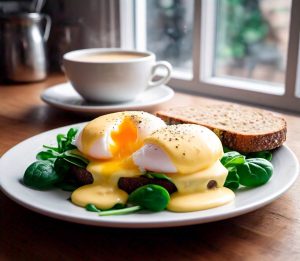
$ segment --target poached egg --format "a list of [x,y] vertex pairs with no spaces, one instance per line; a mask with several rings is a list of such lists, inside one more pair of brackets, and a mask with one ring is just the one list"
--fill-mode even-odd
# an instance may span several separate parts
[[118,180],[122,177],[137,177],[143,175],[147,170],[166,174],[173,181],[178,191],[172,194],[167,209],[177,212],[188,212],[216,207],[228,203],[234,199],[234,193],[223,186],[228,173],[219,160],[223,154],[222,144],[216,135],[207,128],[197,125],[190,124],[172,125],[168,126],[159,118],[147,112],[134,112],[122,112],[104,115],[93,120],[85,126],[76,139],[77,148],[90,162],[87,167],[88,171],[92,173],[94,180],[93,184],[82,186],[73,192],[71,198],[72,202],[84,208],[87,204],[93,204],[100,209],[108,209],[119,203],[126,204],[128,197],[126,192],[118,188]]
[[143,145],[144,139],[156,130],[166,126],[166,124],[159,118],[149,113],[136,111],[127,112],[125,111],[101,116],[91,121],[80,131],[75,143],[78,149],[85,157],[89,159],[89,163],[87,169],[93,176],[94,180],[93,184],[83,186],[77,189],[72,193],[71,198],[72,202],[80,206],[85,207],[88,203],[93,204],[100,209],[109,209],[118,203],[125,204],[129,195],[124,191],[119,189],[117,184],[120,177],[128,177],[139,176],[142,174],[138,167],[133,163],[131,155]]
[[223,154],[223,148],[221,142],[214,132],[205,127],[192,124],[181,124],[179,125],[172,125],[159,129],[153,133],[144,140],[144,146],[133,154],[133,161],[143,170],[153,171],[168,174],[177,188],[178,191],[172,194],[167,209],[177,212],[188,212],[216,207],[230,202],[235,198],[234,194],[230,189],[223,187],[228,173],[227,169],[223,166],[219,160]]

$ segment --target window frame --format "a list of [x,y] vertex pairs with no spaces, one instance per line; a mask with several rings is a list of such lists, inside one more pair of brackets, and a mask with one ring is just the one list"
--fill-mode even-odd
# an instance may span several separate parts
[[[292,0],[291,5],[289,36],[285,82],[283,89],[274,84],[248,80],[235,77],[227,77],[213,76],[212,70],[213,66],[213,45],[215,34],[214,28],[215,28],[216,0],[194,0],[193,51],[193,60],[192,77],[175,70],[168,85],[179,91],[246,103],[300,112],[300,78],[298,65],[300,64],[300,15],[300,1]],[[146,32],[145,28],[146,14],[146,0],[120,0],[120,21],[121,47],[127,49],[133,49],[142,50],[146,49]]]

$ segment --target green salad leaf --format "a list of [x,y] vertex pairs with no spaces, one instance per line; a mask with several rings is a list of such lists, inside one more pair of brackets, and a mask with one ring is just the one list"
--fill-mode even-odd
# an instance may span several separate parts
[[255,187],[260,186],[268,182],[268,181],[271,177],[273,172],[273,167],[271,163],[267,160],[262,158],[249,158],[251,159],[247,159],[245,163],[238,166],[237,167],[237,172],[240,178],[240,184],[245,186],[248,187]]
[[248,154],[247,156],[243,155],[238,152],[234,151],[227,151],[220,160],[224,167],[226,167],[228,171],[228,175],[224,184],[224,186],[232,190],[236,190],[241,185],[248,187],[255,187],[260,186],[268,182],[272,175],[273,171],[273,167],[270,161],[272,157],[272,153],[268,151],[265,151]]
[[234,191],[238,189],[240,184],[239,182],[240,178],[238,174],[237,175],[237,171],[234,167],[234,169],[231,169],[228,173],[228,175],[225,182],[224,186]]
[[128,202],[138,205],[148,210],[155,211],[161,211],[165,209],[170,200],[170,196],[167,190],[161,186],[152,184],[149,184],[144,186],[140,187],[134,191],[129,195]]
[[60,158],[60,157],[56,159],[54,163],[54,168],[55,170],[60,176],[65,177],[68,173],[70,169],[70,165],[68,161],[67,163],[64,158]]
[[226,168],[229,167],[235,166],[241,164],[242,164],[246,161],[245,160],[246,157],[235,151],[232,151],[228,152],[223,154],[225,155],[221,158],[221,162]]
[[102,211],[98,209],[95,205],[90,203],[91,204],[87,204],[85,207],[86,210],[92,212],[98,212]]
[[272,153],[269,151],[262,151],[258,152],[255,152],[247,154],[247,158],[263,158],[269,161],[273,160],[272,159]]
[[23,183],[28,186],[31,187],[38,189],[47,189],[53,187],[53,185],[62,180],[61,179],[61,178],[55,171],[52,163],[48,161],[37,161],[33,163],[26,169],[26,170],[23,177]]
[[92,211],[99,212],[99,216],[118,215],[133,213],[143,209],[153,211],[155,212],[164,210],[169,202],[170,196],[167,190],[161,186],[152,184],[148,184],[138,188],[132,192],[129,196],[128,200],[129,206],[117,204],[112,208],[107,210],[100,210],[89,204],[86,207],[87,210]]
[[52,159],[56,158],[59,154],[55,151],[51,150],[45,150],[47,151],[42,151],[37,154],[36,157],[37,160],[45,160]]
[[54,186],[60,187],[66,190],[73,190],[77,187],[76,182],[68,177],[68,173],[72,164],[80,168],[84,168],[88,165],[89,161],[77,153],[76,152],[76,147],[77,146],[73,145],[78,130],[74,128],[70,128],[66,134],[58,134],[56,138],[57,142],[57,147],[45,145],[43,145],[44,150],[36,154],[37,161],[30,165],[26,170],[24,174],[23,179],[24,184],[37,189],[48,189]]
[[128,207],[120,209],[115,209],[100,211],[98,215],[101,216],[119,215],[128,214],[136,212],[142,209],[142,207],[140,206],[130,206],[132,207]]
[[145,175],[143,175],[149,178],[164,179],[169,181],[173,183],[172,179],[166,175],[162,173],[153,172],[147,171]]

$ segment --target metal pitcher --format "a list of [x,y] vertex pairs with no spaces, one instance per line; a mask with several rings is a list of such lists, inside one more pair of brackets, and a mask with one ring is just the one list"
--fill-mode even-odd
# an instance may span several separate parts
[[48,39],[51,26],[51,20],[48,15],[37,13],[23,13],[21,14],[12,14],[0,16],[0,25],[1,57],[3,57],[3,67],[5,78],[13,81],[26,82],[40,81],[46,78],[47,74],[47,61],[46,56],[45,43]]

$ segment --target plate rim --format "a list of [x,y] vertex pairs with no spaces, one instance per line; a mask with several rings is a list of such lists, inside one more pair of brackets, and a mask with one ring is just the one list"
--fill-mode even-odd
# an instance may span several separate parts
[[[299,175],[299,163],[295,153],[285,144],[280,146],[287,151],[292,159],[295,166],[293,176],[280,189],[264,198],[258,202],[253,202],[242,207],[231,210],[231,209],[205,217],[200,217],[196,215],[194,218],[184,218],[180,219],[156,221],[153,223],[146,221],[132,222],[125,220],[124,222],[106,219],[101,219],[96,215],[97,219],[93,218],[80,217],[77,213],[72,215],[68,215],[47,209],[46,207],[37,207],[24,200],[21,199],[3,187],[2,180],[4,176],[0,175],[0,189],[6,196],[18,204],[26,208],[43,215],[65,221],[81,224],[105,227],[128,228],[157,228],[172,227],[192,225],[200,224],[218,221],[245,214],[260,208],[270,203],[278,198],[290,188],[296,181]],[[83,126],[87,122],[82,122],[53,129],[37,134],[24,140],[12,147],[3,154],[0,159],[0,173],[1,175],[1,166],[6,158],[17,149],[32,139],[37,139],[43,135],[48,135],[53,132],[57,132],[66,128]],[[179,215],[185,213],[174,213]]]
[[168,93],[163,97],[154,101],[143,104],[142,103],[137,105],[129,104],[123,103],[125,104],[100,105],[95,105],[89,106],[69,104],[65,104],[61,102],[47,98],[47,93],[55,89],[59,89],[63,86],[67,86],[73,88],[70,82],[66,82],[51,86],[41,92],[40,96],[41,100],[48,104],[53,106],[64,110],[78,112],[97,113],[120,110],[131,110],[141,108],[150,108],[168,101],[173,98],[175,93],[173,89],[167,85],[161,85],[154,88],[159,88],[164,90]]

